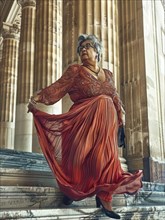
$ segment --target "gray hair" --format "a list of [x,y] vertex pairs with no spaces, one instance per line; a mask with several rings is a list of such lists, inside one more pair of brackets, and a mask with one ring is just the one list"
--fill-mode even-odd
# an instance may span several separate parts
[[98,55],[97,58],[97,59],[99,63],[102,51],[102,47],[101,43],[95,35],[82,34],[78,37],[77,52],[79,55],[80,53],[79,48],[84,41],[89,40],[91,41]]

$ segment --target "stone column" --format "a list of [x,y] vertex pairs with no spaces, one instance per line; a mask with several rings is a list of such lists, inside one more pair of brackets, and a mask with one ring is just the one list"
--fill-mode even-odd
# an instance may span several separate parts
[[164,29],[164,9],[161,1],[140,1],[122,1],[119,3],[120,13],[120,26],[121,60],[122,80],[123,84],[121,89],[125,105],[126,113],[126,129],[127,143],[126,154],[129,170],[144,169],[144,181],[165,182],[165,141],[164,102],[165,98],[164,91],[164,84],[165,80],[164,73],[164,53],[163,49]]
[[[103,49],[102,59],[100,65],[110,70],[114,73],[115,82],[117,87],[120,93],[119,57],[119,41],[118,16],[119,18],[118,9],[118,0],[109,1],[111,0],[92,0],[65,0],[65,4],[63,4],[63,49],[63,69],[67,68],[67,65],[71,63],[80,61],[76,52],[78,35],[83,34],[94,34],[102,41]],[[63,100],[63,112],[67,111],[70,107],[72,103],[69,100],[67,96]],[[123,166],[124,170],[128,169],[126,165],[124,165],[125,159],[121,159]],[[120,150],[119,153],[122,158],[122,150]]]
[[[46,0],[42,1],[38,0],[36,2],[36,33],[35,54],[35,58],[34,81],[34,91],[37,91],[51,84],[57,80],[61,76],[62,72],[62,0]],[[61,113],[61,103],[60,101],[54,105],[50,106],[47,106],[40,104],[37,105],[44,111],[57,114]],[[41,151],[35,134],[35,130],[34,128],[33,143],[33,151],[37,152]]]
[[149,180],[149,171],[148,162],[149,154],[148,137],[147,106],[146,89],[145,66],[144,50],[143,27],[143,20],[142,5],[142,1],[123,1],[119,3],[120,13],[120,32],[121,54],[121,79],[122,83],[121,92],[125,105],[126,117],[126,125],[127,147],[125,152],[126,154],[128,166],[130,171],[134,171],[138,169],[144,169],[145,176],[145,180]]
[[[111,1],[107,0],[102,1],[100,0],[76,0],[78,1],[72,0],[66,0],[63,6],[63,27],[64,31],[63,38],[63,48],[65,48],[63,51],[63,70],[71,63],[79,61],[78,56],[76,52],[77,44],[77,40],[79,35],[85,33],[90,34],[94,34],[102,41],[103,49],[101,64],[104,68],[108,68],[114,73],[116,85],[119,87],[120,82],[119,75],[119,42],[118,35],[119,37],[118,28],[118,1],[116,0]],[[63,111],[68,110],[70,106],[64,106]]]
[[18,54],[19,36],[18,30],[17,26],[12,26],[5,24],[4,23],[3,38],[3,48],[2,53],[0,81],[0,135],[0,146],[1,148],[5,148],[14,149],[14,143],[15,123],[15,113],[16,93],[17,71]]
[[165,2],[157,1],[142,1],[143,23],[144,48],[145,70],[146,85],[142,88],[146,90],[146,99],[148,116],[147,120],[148,128],[148,140],[147,144],[149,147],[149,153],[147,156],[145,153],[145,144],[143,148],[145,160],[149,163],[150,175],[150,181],[156,182],[160,182],[165,183],[165,43],[165,7]]
[[20,5],[21,3],[22,9],[21,32],[20,36],[19,55],[18,72],[17,95],[17,101],[16,114],[15,147],[18,150],[31,152],[32,148],[32,127],[33,123],[32,114],[27,114],[27,105],[29,98],[33,93],[33,81],[34,65],[34,61],[35,27],[35,10],[36,5],[35,0],[19,0]]

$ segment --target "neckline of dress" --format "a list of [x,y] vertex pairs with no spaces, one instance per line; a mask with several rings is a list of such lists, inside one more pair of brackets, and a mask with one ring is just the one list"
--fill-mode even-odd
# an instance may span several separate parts
[[95,71],[93,70],[87,66],[81,65],[88,69],[94,73],[95,73],[95,74],[98,78],[98,75],[100,72],[101,69],[100,66],[98,71]]
[[83,65],[81,65],[82,69],[86,71],[87,74],[93,78],[98,82],[101,83],[105,83],[107,80],[106,71],[102,68],[104,72],[105,76],[105,80],[103,81],[100,80],[95,77],[85,69]]

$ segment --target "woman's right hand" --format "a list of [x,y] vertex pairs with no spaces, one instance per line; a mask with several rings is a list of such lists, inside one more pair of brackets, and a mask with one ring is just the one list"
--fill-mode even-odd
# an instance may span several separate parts
[[35,104],[31,102],[29,102],[27,107],[28,109],[27,113],[32,112],[35,108]]
[[27,108],[28,106],[28,110],[27,113],[32,112],[35,108],[36,110],[36,105],[38,101],[39,103],[40,97],[40,95],[35,95],[34,93],[34,95],[30,97],[29,102]]

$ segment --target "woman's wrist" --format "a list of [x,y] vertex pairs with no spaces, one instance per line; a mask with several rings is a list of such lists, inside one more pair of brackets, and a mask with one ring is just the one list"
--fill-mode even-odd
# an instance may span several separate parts
[[121,109],[117,112],[118,118],[119,126],[123,125],[123,114]]
[[32,104],[37,104],[38,101],[39,103],[40,99],[40,95],[35,95],[37,96],[31,96],[30,101]]

